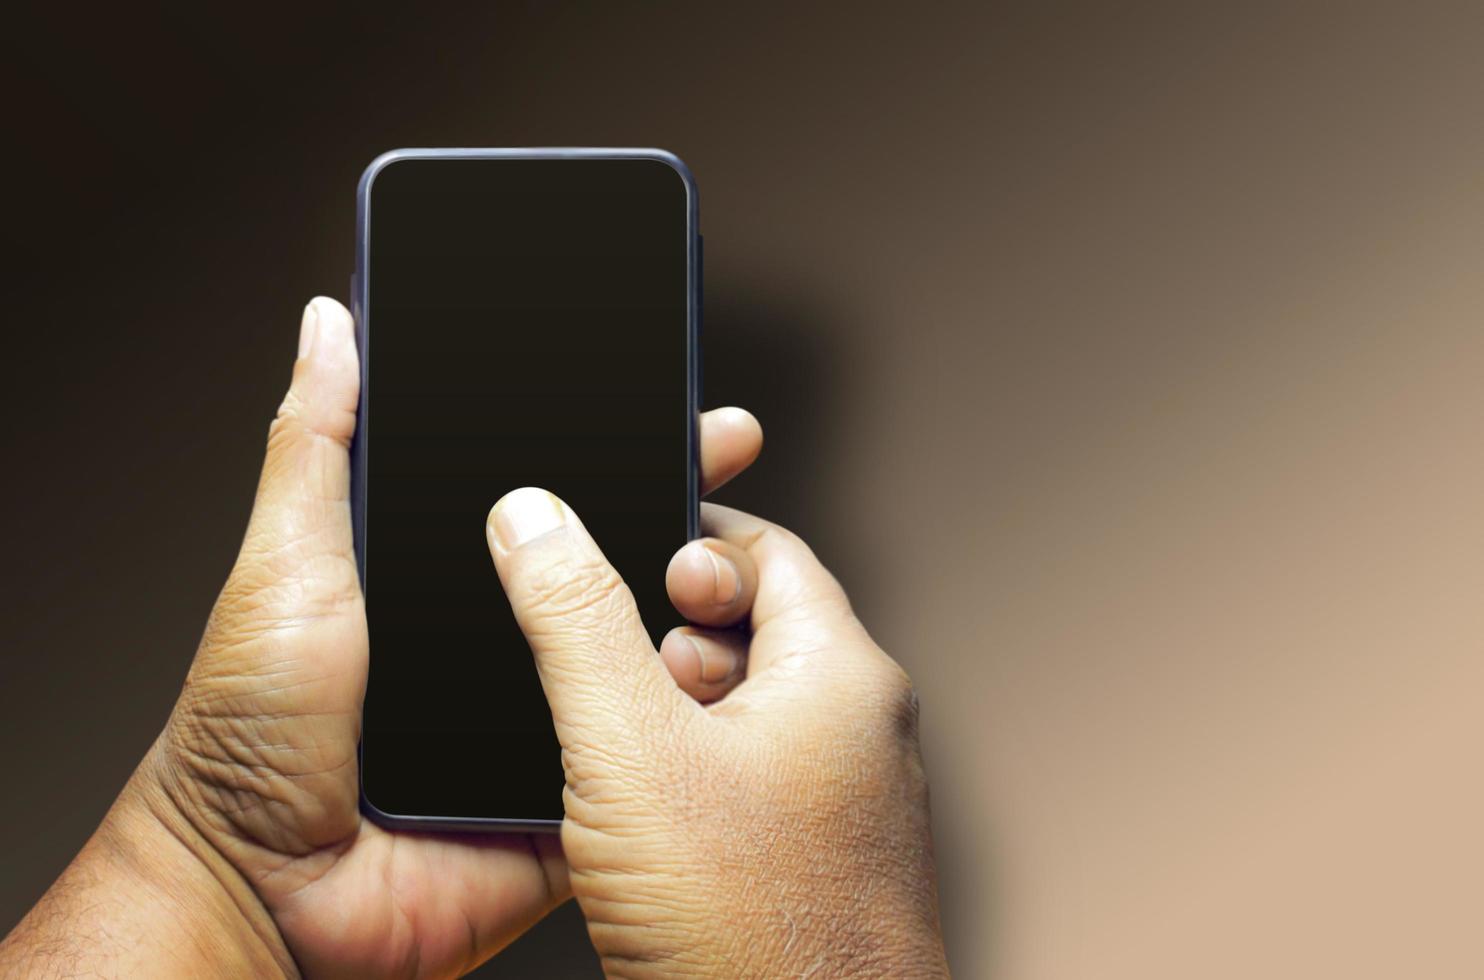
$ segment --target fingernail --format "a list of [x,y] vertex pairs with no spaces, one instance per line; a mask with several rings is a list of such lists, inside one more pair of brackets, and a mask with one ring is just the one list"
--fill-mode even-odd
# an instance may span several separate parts
[[735,601],[740,593],[741,587],[741,578],[736,566],[729,558],[718,554],[703,545],[703,550],[710,560],[712,565],[714,578],[714,602],[719,605],[726,605]]
[[695,651],[699,666],[698,675],[701,681],[705,683],[717,683],[724,680],[731,675],[735,665],[729,656],[719,656],[707,657],[701,644],[688,634],[680,634]]
[[543,489],[527,487],[514,490],[501,499],[494,507],[490,523],[499,542],[505,549],[512,550],[563,526],[565,521],[562,505],[553,495]]
[[303,359],[308,355],[318,330],[319,314],[315,305],[311,302],[304,309],[301,320],[301,327],[298,344],[298,358]]
[[354,324],[347,311],[332,300],[317,298],[309,304],[314,311],[315,321],[314,340],[309,352],[312,357],[323,360],[332,360],[340,355],[347,344],[353,343]]

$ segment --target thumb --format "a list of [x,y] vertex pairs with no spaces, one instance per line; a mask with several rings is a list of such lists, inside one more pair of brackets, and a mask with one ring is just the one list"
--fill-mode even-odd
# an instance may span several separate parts
[[359,597],[349,507],[349,445],[354,432],[360,375],[351,315],[338,301],[318,296],[305,307],[291,385],[270,428],[267,451],[247,532],[225,599],[236,595],[246,601],[230,603],[236,624],[271,627],[310,620],[340,611]]
[[561,744],[570,750],[579,745],[641,748],[647,732],[685,701],[667,673],[643,625],[631,593],[572,510],[548,491],[530,487],[513,490],[493,506],[487,521],[487,536],[494,563],[517,621],[531,646]]
[[[350,523],[348,446],[354,430],[359,374],[351,316],[339,303],[321,296],[305,307],[292,383],[269,430],[268,446],[252,514],[238,558],[211,613],[203,639],[170,725],[167,746],[180,753],[168,771],[179,774],[214,826],[228,824],[233,844],[266,845],[272,853],[304,853],[347,838],[356,828],[355,740],[366,673],[366,632]],[[264,853],[249,845],[254,861]]]

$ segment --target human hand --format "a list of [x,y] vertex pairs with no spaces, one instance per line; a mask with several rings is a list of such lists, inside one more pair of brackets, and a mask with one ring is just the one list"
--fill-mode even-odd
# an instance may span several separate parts
[[[348,447],[353,433],[360,376],[351,316],[335,301],[319,297],[306,308],[292,384],[272,428],[250,525],[168,724],[82,856],[0,950],[0,975],[19,962],[27,975],[45,972],[38,955],[73,944],[73,934],[96,932],[117,944],[66,964],[106,962],[110,973],[160,975],[263,975],[447,977],[471,970],[570,895],[566,867],[555,835],[438,835],[389,832],[362,818],[358,808],[357,746],[368,665],[367,625],[352,544]],[[761,431],[750,414],[731,408],[703,415],[701,422],[702,489],[712,489],[749,465],[761,447]],[[86,907],[95,920],[80,926],[67,905]],[[495,752],[486,778],[501,778]]]
[[948,975],[940,935],[925,778],[918,749],[917,702],[905,673],[870,639],[834,578],[800,539],[775,525],[728,508],[703,505],[703,527],[712,537],[690,543],[676,555],[666,579],[672,598],[700,627],[681,627],[665,637],[657,657],[628,590],[570,508],[546,491],[525,487],[500,499],[486,527],[495,566],[536,660],[563,749],[565,818],[561,837],[572,885],[608,974],[626,977],[940,977]]

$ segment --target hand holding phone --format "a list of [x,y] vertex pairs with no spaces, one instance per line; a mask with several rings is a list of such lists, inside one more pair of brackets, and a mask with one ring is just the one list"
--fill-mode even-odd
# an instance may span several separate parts
[[[254,510],[240,554],[220,596],[170,721],[108,820],[114,830],[95,838],[128,845],[124,865],[201,886],[173,885],[173,900],[134,902],[138,910],[186,908],[194,921],[172,920],[160,944],[172,965],[180,955],[184,936],[198,936],[203,951],[241,950],[247,964],[236,970],[221,960],[190,975],[272,975],[274,965],[309,976],[406,976],[413,962],[428,976],[449,974],[485,960],[570,894],[565,863],[554,834],[433,835],[388,831],[366,819],[358,809],[357,745],[368,666],[367,622],[352,546],[349,445],[354,431],[360,372],[351,316],[339,303],[321,296],[305,308],[292,384],[272,425]],[[758,454],[762,435],[754,418],[738,408],[702,414],[698,439],[703,493],[745,469]],[[685,566],[677,614],[704,622],[715,613],[705,600],[713,570]],[[481,529],[488,502],[468,533],[491,610],[510,615],[489,561]],[[473,783],[500,782],[522,747],[489,743],[477,770],[459,777]],[[190,846],[185,861],[174,860],[183,842]],[[529,649],[514,654],[530,665]]]
[[[926,783],[918,745],[916,696],[906,674],[869,637],[838,583],[800,538],[773,524],[729,508],[703,505],[704,539],[688,544],[672,563],[672,595],[701,586],[685,570],[722,560],[739,574],[715,576],[710,595],[729,600],[710,621],[716,626],[743,625],[742,632],[681,627],[666,637],[658,658],[629,590],[574,510],[545,490],[525,487],[506,496],[490,511],[489,547],[517,621],[530,643],[563,748],[566,818],[560,833],[573,889],[609,975],[636,977],[948,977],[939,924]],[[678,688],[670,673],[688,657],[703,672],[708,652],[745,667],[745,677],[722,699],[705,705]]]
[[[34,912],[0,945],[0,972],[37,972],[60,950],[68,969],[153,976],[449,976],[477,965],[575,890],[584,904],[593,941],[612,966],[702,976],[850,975],[943,976],[911,689],[855,621],[832,579],[789,533],[732,511],[706,511],[712,537],[683,546],[665,577],[678,611],[698,624],[670,632],[657,652],[640,626],[630,594],[566,504],[531,489],[506,500],[491,518],[487,535],[517,619],[529,637],[568,758],[566,860],[549,834],[428,835],[384,830],[357,812],[356,739],[367,660],[366,626],[351,549],[348,451],[359,377],[349,315],[339,304],[320,298],[306,310],[293,384],[273,425],[252,522],[168,724],[89,843]],[[707,484],[719,483],[748,464],[761,443],[755,421],[734,409],[701,418],[701,462]],[[503,754],[493,746],[476,779],[500,779]],[[513,512],[535,496],[536,517]],[[89,940],[127,935],[125,947]]]
[[[684,545],[657,577],[686,625],[667,633],[656,651],[633,599],[638,592],[600,552],[568,502],[531,488],[508,496],[487,522],[488,542],[510,596],[506,604],[481,561],[489,614],[511,615],[532,651],[566,763],[565,859],[555,836],[538,834],[427,835],[382,828],[358,812],[358,747],[368,663],[368,625],[353,543],[350,453],[362,377],[350,313],[323,297],[305,308],[292,384],[274,421],[250,526],[167,725],[95,835],[33,913],[0,946],[0,969],[35,970],[61,949],[68,969],[146,975],[445,976],[476,966],[574,891],[581,897],[596,947],[613,964],[677,967],[712,976],[877,970],[896,976],[941,974],[926,814],[909,687],[856,623],[833,581],[791,534],[731,511],[708,511],[714,537]],[[702,492],[746,468],[761,447],[761,430],[744,411],[702,415],[697,431]],[[522,746],[488,742],[461,779],[474,786],[500,783]],[[126,948],[78,941],[96,936],[128,936]],[[421,323],[435,333],[446,310],[433,309]],[[488,649],[485,656],[516,656],[530,666],[530,652]],[[560,362],[530,365],[531,373],[561,371]],[[470,550],[484,552],[471,526]]]

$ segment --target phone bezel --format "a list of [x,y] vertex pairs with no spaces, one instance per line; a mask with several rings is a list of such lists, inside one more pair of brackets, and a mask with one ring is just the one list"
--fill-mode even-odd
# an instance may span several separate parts
[[[360,360],[361,384],[356,431],[351,448],[352,470],[351,497],[354,543],[361,586],[366,587],[366,481],[368,449],[366,434],[369,416],[369,377],[370,343],[368,262],[372,187],[378,174],[395,162],[410,160],[529,159],[598,160],[644,159],[664,163],[676,172],[685,186],[687,202],[687,468],[687,535],[691,540],[699,536],[699,493],[698,438],[700,393],[701,239],[699,234],[697,189],[691,171],[677,155],[665,150],[654,148],[536,147],[528,148],[403,148],[382,153],[367,166],[358,183],[355,256],[355,269],[351,282],[351,305]],[[376,806],[366,795],[358,746],[358,777],[361,811],[376,823],[390,829],[463,832],[555,832],[562,826],[559,819],[503,818],[389,813]]]

